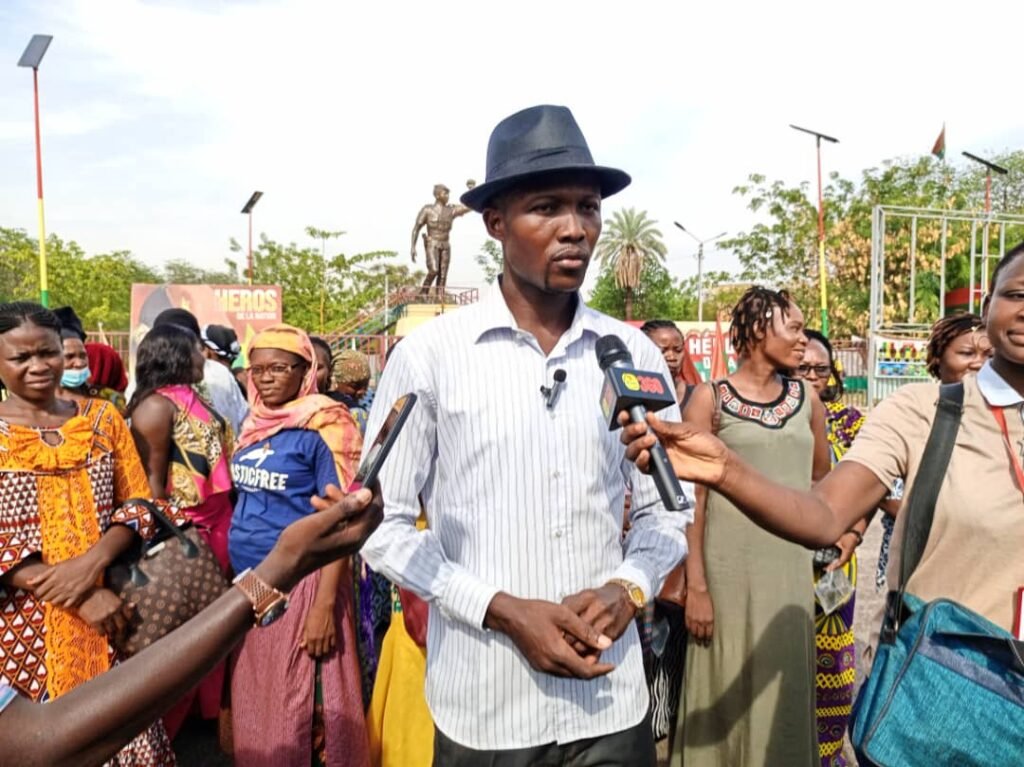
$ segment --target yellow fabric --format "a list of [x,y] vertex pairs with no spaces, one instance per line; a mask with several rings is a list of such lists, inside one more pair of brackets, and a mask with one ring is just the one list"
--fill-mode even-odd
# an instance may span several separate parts
[[385,636],[367,720],[371,758],[374,767],[431,767],[433,756],[434,725],[425,698],[426,650],[417,645],[405,629],[402,613],[397,609],[392,615],[390,626]]

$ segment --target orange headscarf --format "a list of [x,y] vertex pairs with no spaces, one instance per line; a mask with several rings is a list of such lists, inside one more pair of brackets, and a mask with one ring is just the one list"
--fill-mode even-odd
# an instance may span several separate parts
[[295,399],[277,408],[270,408],[263,403],[251,377],[247,388],[250,411],[243,423],[236,452],[268,439],[281,430],[290,429],[310,429],[318,432],[333,454],[340,482],[346,486],[352,481],[362,447],[362,436],[346,405],[318,393],[316,383],[317,361],[313,346],[307,334],[300,329],[286,324],[278,324],[265,329],[256,334],[249,345],[247,353],[249,360],[256,349],[280,349],[297,355],[308,363],[308,369]]

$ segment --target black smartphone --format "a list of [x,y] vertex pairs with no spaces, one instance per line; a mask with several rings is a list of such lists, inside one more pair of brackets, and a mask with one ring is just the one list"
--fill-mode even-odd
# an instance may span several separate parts
[[819,568],[823,568],[840,558],[842,554],[841,550],[835,545],[815,550],[813,554],[813,565]]
[[417,400],[417,394],[409,393],[396,400],[382,425],[347,491],[354,492],[364,486],[371,485],[376,479],[383,465],[410,413]]

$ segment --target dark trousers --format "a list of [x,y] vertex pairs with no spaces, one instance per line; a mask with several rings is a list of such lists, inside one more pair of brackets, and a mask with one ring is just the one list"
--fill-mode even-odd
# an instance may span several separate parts
[[649,713],[641,723],[629,729],[607,735],[561,744],[554,743],[521,749],[503,750],[477,750],[465,747],[447,737],[435,727],[434,752],[434,767],[656,767],[656,754]]

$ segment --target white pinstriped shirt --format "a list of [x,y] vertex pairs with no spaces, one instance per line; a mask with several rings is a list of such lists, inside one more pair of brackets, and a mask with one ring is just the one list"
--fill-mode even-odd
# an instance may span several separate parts
[[[617,577],[637,583],[650,599],[670,569],[685,555],[684,525],[692,522],[692,512],[667,512],[659,502],[653,481],[625,462],[618,431],[610,432],[598,402],[603,379],[594,351],[596,338],[612,332],[626,341],[637,368],[667,372],[661,353],[640,331],[579,304],[571,326],[546,358],[533,335],[518,329],[498,287],[482,302],[436,318],[410,334],[396,348],[379,383],[366,434],[375,435],[394,400],[410,391],[420,398],[380,475],[385,501],[384,521],[364,546],[363,554],[372,567],[430,601],[426,695],[435,723],[449,738],[474,749],[512,749],[599,736],[627,729],[643,720],[649,705],[638,633],[633,623],[601,659],[617,666],[608,676],[589,681],[561,678],[533,671],[508,637],[481,627],[489,604],[499,590],[518,597],[553,601]],[[554,409],[548,410],[538,388],[550,384],[557,368],[566,370],[566,381]],[[633,526],[624,543],[621,534],[626,479],[633,486]],[[420,493],[426,506],[429,530],[416,531]],[[674,406],[662,415],[679,420]],[[692,486],[683,487],[692,500]]]

